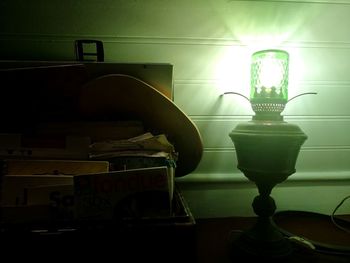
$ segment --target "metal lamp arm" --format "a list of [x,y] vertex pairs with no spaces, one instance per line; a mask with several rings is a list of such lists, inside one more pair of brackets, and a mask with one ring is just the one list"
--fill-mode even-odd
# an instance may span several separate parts
[[[306,93],[302,93],[295,96],[289,99],[286,104],[292,100],[298,97],[306,95],[315,95],[318,93],[316,92],[304,92]],[[244,98],[249,102],[250,102],[250,99],[246,96],[240,93],[236,92],[229,91],[231,92],[225,92],[221,95],[231,94],[238,95]]]
[[305,92],[307,93],[302,93],[295,96],[291,98],[287,101],[287,103],[296,98],[304,95],[315,95],[318,93],[316,92]]
[[230,91],[232,92],[224,92],[223,95],[228,94],[233,94],[238,95],[244,98],[248,101],[250,102],[250,99],[244,95],[240,93],[234,92]]

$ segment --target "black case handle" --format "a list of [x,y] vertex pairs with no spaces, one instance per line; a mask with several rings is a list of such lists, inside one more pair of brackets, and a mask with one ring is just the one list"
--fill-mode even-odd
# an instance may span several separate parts
[[[98,40],[76,40],[75,42],[75,46],[76,60],[81,61],[96,61],[103,62],[104,60],[104,53],[103,42]],[[96,52],[84,52],[84,44],[95,44],[95,46]],[[96,59],[94,60],[90,59],[86,59],[85,56],[90,56],[88,57],[95,56],[96,56]]]

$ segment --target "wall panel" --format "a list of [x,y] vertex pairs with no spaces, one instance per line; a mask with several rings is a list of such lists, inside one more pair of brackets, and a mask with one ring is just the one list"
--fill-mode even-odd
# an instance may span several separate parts
[[[315,180],[318,180],[317,173],[323,174],[327,171],[331,176],[336,172],[350,171],[350,147],[303,147],[299,154],[296,165],[296,173],[315,173]],[[195,178],[196,174],[206,174],[213,178],[217,175],[228,174],[238,175],[240,173],[236,167],[237,163],[236,155],[233,149],[205,149],[203,159],[202,161],[194,173],[193,178]]]
[[[293,124],[297,124],[304,132],[308,137],[303,146],[308,147],[339,147],[343,146],[350,147],[350,138],[349,134],[350,128],[350,117],[345,119],[331,118],[320,117],[318,118],[309,118],[297,117],[299,118],[286,117],[285,120]],[[232,143],[228,134],[233,130],[236,125],[250,119],[218,118],[195,118],[194,121],[201,133],[204,143],[207,148],[232,148]]]
[[[312,161],[312,156],[328,156],[330,150],[334,155],[329,165],[335,169],[338,161],[344,169],[344,147],[349,147],[350,109],[348,104],[350,80],[350,30],[348,26],[350,7],[350,1],[198,1],[150,1],[85,1],[67,2],[64,8],[60,1],[35,1],[29,6],[24,1],[2,1],[0,37],[3,47],[0,51],[1,58],[10,59],[34,59],[75,60],[74,40],[84,38],[101,39],[104,43],[106,60],[122,62],[166,62],[174,65],[174,102],[189,115],[197,125],[203,137],[206,153],[197,172],[227,172],[230,165],[222,165],[233,144],[227,135],[238,122],[248,120],[253,113],[248,102],[241,97],[232,95],[220,96],[224,90],[238,91],[246,95],[249,93],[249,65],[251,53],[260,47],[276,47],[286,49],[291,54],[290,75],[290,98],[300,93],[312,91],[319,94],[301,97],[289,102],[284,112],[286,120],[299,125],[309,137],[304,146],[312,149],[302,166],[306,170],[318,169]],[[211,160],[217,160],[213,166]]]
[[[281,41],[342,41],[350,42],[349,30],[346,24],[350,7],[349,1],[268,1],[264,0],[256,1],[198,0],[179,0],[175,1],[167,0],[150,0],[146,1],[138,0],[131,1],[125,0],[87,0],[83,1],[55,0],[48,1],[42,0],[25,1],[21,0],[3,0],[0,4],[0,24],[5,25],[0,31],[4,33],[29,34],[49,34],[74,35],[78,34],[99,37],[104,36],[130,36],[212,38],[228,38],[245,42],[254,41],[254,38],[276,37]],[[334,25],[338,27],[334,31]]]
[[[284,49],[290,53],[290,80],[293,93],[293,86],[296,91],[305,89],[309,82],[333,82],[331,85],[339,83],[348,85],[350,80],[349,76],[348,57],[350,57],[350,42],[338,47],[330,45],[326,46],[320,42],[316,42],[311,45],[291,45],[287,43],[282,45],[270,44],[272,45],[263,44],[258,47],[240,44],[233,41],[208,41],[201,39],[147,38],[136,36],[135,37],[95,38],[104,41],[106,61],[155,62],[165,62],[174,64],[175,74],[174,79],[182,82],[203,80],[210,81],[229,81],[237,84],[234,88],[242,89],[244,85],[249,85],[249,63],[252,52],[258,49],[267,47]],[[26,59],[41,59],[74,60],[74,40],[87,38],[82,35],[67,36],[63,35],[55,35],[51,36],[43,35],[5,35],[0,36],[3,48],[0,52],[1,59],[21,58]]]
[[[230,94],[221,96],[224,89],[220,89],[228,85],[224,83],[222,84],[218,81],[211,82],[205,81],[191,82],[183,81],[179,82],[175,81],[175,102],[188,114],[192,116],[223,116],[250,115],[254,114],[250,106],[249,102],[242,97]],[[287,104],[283,115],[290,116],[296,115],[301,116],[350,116],[350,108],[348,104],[348,99],[350,96],[350,78],[349,81],[302,81],[298,83],[293,83],[293,86],[289,87],[290,91],[289,98],[305,92],[317,92],[317,95],[307,95],[294,99]],[[230,89],[232,91],[237,91],[249,97],[249,83],[248,81],[244,90],[241,86],[235,86],[234,83]]]
[[[238,180],[244,180],[237,167],[235,152],[228,134],[238,122],[249,120],[253,113],[248,102],[241,97],[230,95],[220,96],[223,91],[231,90],[248,95],[250,58],[252,52],[264,48],[282,48],[290,53],[290,97],[312,91],[319,94],[300,97],[288,103],[284,113],[287,121],[298,124],[309,137],[302,148],[297,163],[297,178],[307,178],[313,181],[322,179],[332,180],[337,174],[349,181],[350,175],[350,26],[350,0],[173,0],[87,0],[83,1],[55,0],[2,0],[0,4],[0,59],[63,60],[74,60],[74,39],[95,39],[104,41],[106,61],[121,62],[170,63],[174,65],[174,101],[197,124],[204,141],[204,155],[196,171],[180,180],[186,189],[186,182],[197,182],[198,190],[187,189],[187,196],[197,216],[226,215],[227,194],[249,204],[254,189],[229,191],[225,182],[232,176]],[[292,192],[279,195],[286,200],[284,208],[293,207],[295,189],[293,185]],[[241,213],[248,206],[232,203],[232,209]],[[321,191],[335,191],[339,195],[336,187],[325,185]],[[209,191],[207,182],[217,182],[213,191]],[[308,188],[303,186],[304,192],[309,194]],[[347,192],[343,186],[341,193]]]

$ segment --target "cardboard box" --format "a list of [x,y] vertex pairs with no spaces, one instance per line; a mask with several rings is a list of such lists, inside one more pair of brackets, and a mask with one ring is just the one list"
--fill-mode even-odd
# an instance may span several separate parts
[[[12,207],[10,215],[16,215],[21,216],[21,220],[25,222],[26,216],[30,221],[34,216],[25,213],[30,210],[24,206],[34,207],[33,213],[42,206],[46,212],[50,208],[47,218],[53,220],[97,219],[101,220],[119,218],[169,216],[172,210],[172,204],[174,176],[174,168],[165,166],[152,167],[109,172],[109,163],[105,161],[78,161],[56,160],[20,160],[14,159],[5,161],[7,174],[3,176],[1,186],[1,206],[8,209]],[[17,221],[17,219],[7,215],[7,220]]]
[[[71,195],[73,192],[73,177],[79,174],[100,173],[109,171],[109,163],[106,161],[86,161],[64,160],[40,160],[18,159],[10,159],[3,161],[3,176],[1,182],[1,205],[4,206],[29,205],[50,205],[50,196],[53,192],[64,187],[66,192],[67,185],[70,186]],[[35,204],[30,204],[31,201],[35,200]]]
[[68,222],[62,222],[55,224],[49,221],[41,221],[40,223],[26,224],[11,224],[3,226],[0,236],[0,241],[3,244],[2,249],[6,253],[8,248],[12,252],[14,247],[19,251],[27,251],[29,243],[34,259],[44,249],[46,253],[56,255],[64,260],[67,256],[77,256],[81,260],[91,260],[91,258],[97,258],[100,260],[109,260],[112,258],[118,262],[195,262],[196,258],[196,222],[185,200],[180,192],[175,188],[173,202],[173,214],[156,218],[126,218],[121,220],[107,221],[102,221],[88,220]]
[[44,207],[47,206],[49,207],[48,220],[55,221],[73,221],[75,218],[75,204],[73,187],[72,183],[68,185],[56,185],[38,186],[27,188],[27,206],[31,207],[40,206]]
[[89,146],[91,143],[90,137],[69,135],[65,136],[30,136],[19,133],[0,133],[0,157],[4,159],[15,159],[13,158],[22,159],[55,159],[78,160],[83,160],[88,158]]
[[74,176],[74,195],[75,199],[76,215],[78,219],[90,219],[103,220],[118,219],[128,217],[134,217],[138,218],[147,216],[152,217],[152,216],[171,215],[171,205],[173,194],[173,182],[174,178],[173,169],[166,166],[160,167],[153,167],[120,171],[115,171],[107,173],[92,174],[80,175]]
[[19,159],[9,159],[5,161],[5,174],[8,175],[70,175],[72,176],[80,174],[98,173],[105,172],[109,172],[109,162],[105,161],[98,161],[64,160],[41,160]]
[[39,186],[50,186],[54,185],[58,186],[63,185],[73,185],[73,176],[53,175],[6,175],[2,177],[1,190],[1,206],[20,206],[27,205],[28,196],[27,189]]

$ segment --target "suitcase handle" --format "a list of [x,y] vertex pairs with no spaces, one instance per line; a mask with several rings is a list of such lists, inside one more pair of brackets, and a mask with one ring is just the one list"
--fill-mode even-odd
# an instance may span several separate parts
[[[75,46],[76,60],[79,61],[96,61],[103,62],[104,60],[104,53],[103,42],[98,40],[89,40],[83,39],[85,40],[76,40],[75,42]],[[95,44],[95,48],[96,52],[84,52],[84,45],[86,48],[86,45],[92,45],[90,44]],[[88,59],[84,56],[88,56],[90,57],[95,55],[96,59]]]

